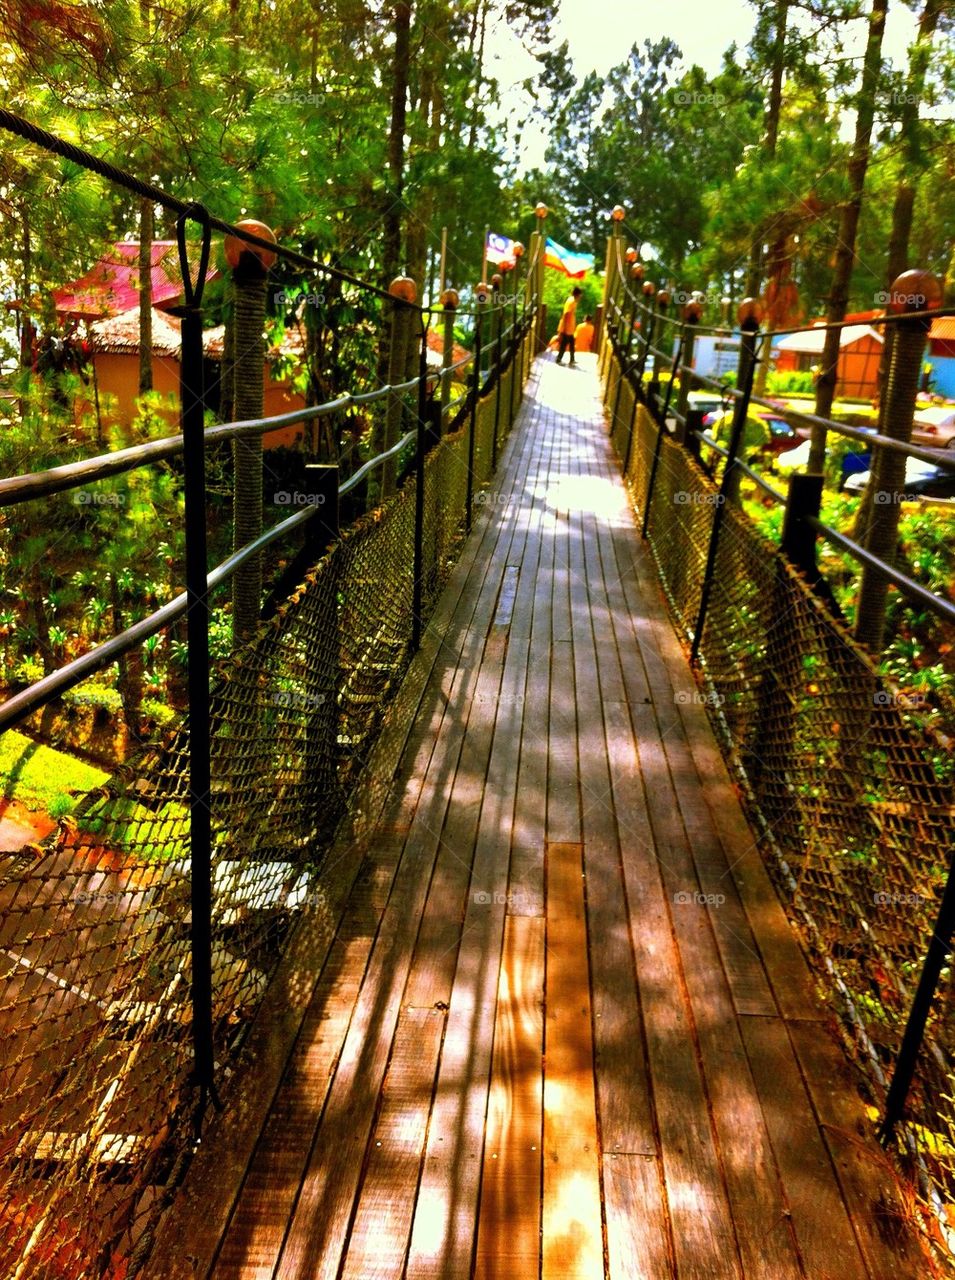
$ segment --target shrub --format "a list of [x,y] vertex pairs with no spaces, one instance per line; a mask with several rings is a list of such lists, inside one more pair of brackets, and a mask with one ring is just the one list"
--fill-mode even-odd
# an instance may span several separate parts
[[72,812],[75,806],[75,801],[73,797],[62,793],[57,793],[49,802],[47,808],[48,815],[52,820],[57,821],[61,818]]

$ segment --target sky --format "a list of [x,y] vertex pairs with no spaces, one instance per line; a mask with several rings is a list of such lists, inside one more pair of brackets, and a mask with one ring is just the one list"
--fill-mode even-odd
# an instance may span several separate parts
[[[567,38],[575,73],[580,80],[592,69],[602,74],[624,60],[633,43],[669,35],[682,50],[686,66],[696,63],[711,75],[719,70],[724,52],[734,41],[742,51],[752,35],[755,9],[745,0],[617,0],[560,0],[559,18],[553,35],[556,46]],[[505,90],[503,117],[526,114],[524,94],[506,90],[534,73],[535,64],[506,26],[489,33],[489,48],[495,63],[494,71]],[[903,65],[908,45],[914,35],[917,17],[898,2],[890,7],[882,53],[897,66]],[[542,128],[527,126],[520,169],[543,165],[546,136]],[[862,58],[867,27],[865,20],[854,23],[848,51]],[[852,117],[848,115],[842,131],[851,137]]]

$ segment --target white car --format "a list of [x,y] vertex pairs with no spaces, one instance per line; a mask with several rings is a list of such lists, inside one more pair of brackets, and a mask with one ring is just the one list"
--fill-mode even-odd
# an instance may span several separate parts
[[955,448],[955,408],[941,406],[931,408],[917,409],[913,421],[912,442],[934,448]]
[[[955,470],[942,469],[919,458],[908,458],[906,462],[905,477],[906,492],[914,497],[923,494],[927,496],[950,496],[955,487]],[[843,487],[847,493],[862,493],[871,480],[871,471],[863,471],[847,476]],[[887,494],[881,497],[881,501],[891,501],[891,495]],[[874,500],[879,503],[881,494],[877,493]]]

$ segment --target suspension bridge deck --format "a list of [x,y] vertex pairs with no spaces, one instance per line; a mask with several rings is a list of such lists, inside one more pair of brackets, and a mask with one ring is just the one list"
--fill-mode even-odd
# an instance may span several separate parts
[[764,1277],[773,1280],[899,1280],[922,1273],[891,1174],[871,1138],[802,956],[762,864],[651,572],[606,436],[592,369],[586,359],[576,371],[540,359],[497,479],[428,633],[430,668],[401,760],[398,786],[346,908],[251,1164],[234,1172],[227,1226],[197,1225],[206,1241],[181,1240],[183,1254],[207,1258],[198,1273],[225,1280],[259,1277],[557,1280]]

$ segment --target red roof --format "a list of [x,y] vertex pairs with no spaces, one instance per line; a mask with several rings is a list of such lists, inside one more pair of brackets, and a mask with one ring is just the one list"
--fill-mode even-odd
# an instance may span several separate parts
[[[429,352],[439,357],[438,364],[443,357],[444,347],[443,334],[438,328],[428,328],[427,333],[427,344]],[[452,363],[457,364],[469,357],[471,353],[455,341],[452,346]]]
[[[57,313],[66,316],[100,318],[119,314],[139,305],[139,244],[135,242],[118,242],[91,270],[78,280],[53,292]],[[182,295],[183,290],[176,243],[172,241],[154,241],[151,246],[152,301],[154,306],[172,303]],[[190,262],[197,261],[196,247],[190,246]],[[218,273],[213,269],[208,269],[206,280],[214,278]]]
[[940,317],[932,322],[929,334],[930,339],[936,341],[946,341],[951,342],[955,341],[955,317]]

